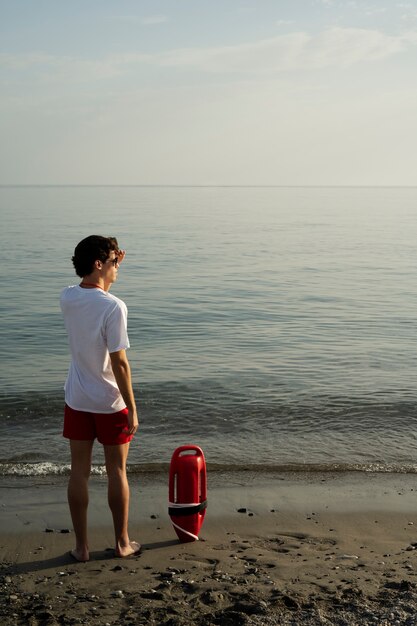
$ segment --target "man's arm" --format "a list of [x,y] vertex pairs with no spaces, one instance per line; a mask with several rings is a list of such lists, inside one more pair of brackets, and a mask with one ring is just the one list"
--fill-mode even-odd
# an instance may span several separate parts
[[125,431],[130,434],[134,434],[138,427],[138,419],[131,379],[131,372],[125,349],[116,352],[110,353],[111,364],[114,375],[121,394],[128,409],[128,429]]

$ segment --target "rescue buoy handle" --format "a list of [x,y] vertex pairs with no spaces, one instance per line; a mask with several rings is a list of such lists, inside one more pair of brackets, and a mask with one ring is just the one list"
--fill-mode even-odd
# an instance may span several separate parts
[[173,458],[179,456],[183,453],[188,452],[195,452],[198,457],[200,455],[204,457],[202,449],[198,446],[194,445],[190,444],[192,445],[187,445],[181,446],[174,451]]

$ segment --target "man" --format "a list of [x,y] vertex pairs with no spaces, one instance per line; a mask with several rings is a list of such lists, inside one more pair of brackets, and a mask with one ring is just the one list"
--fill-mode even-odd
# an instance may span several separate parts
[[129,489],[126,472],[126,467],[129,445],[138,427],[138,418],[132,386],[130,368],[126,353],[129,343],[127,332],[127,309],[125,303],[109,293],[110,286],[116,281],[119,267],[125,256],[125,251],[119,250],[116,238],[92,235],[82,240],[76,247],[72,260],[76,273],[82,279],[79,285],[68,287],[62,291],[60,302],[69,339],[71,362],[65,386],[65,407],[63,436],[70,440],[71,458],[71,471],[68,487],[68,500],[77,544],[71,554],[76,560],[84,562],[89,560],[89,552],[87,532],[88,480],[90,476],[93,446],[95,438],[103,445],[108,479],[108,502],[112,513],[115,533],[115,556],[126,557],[139,552],[140,544],[130,540],[128,532]]

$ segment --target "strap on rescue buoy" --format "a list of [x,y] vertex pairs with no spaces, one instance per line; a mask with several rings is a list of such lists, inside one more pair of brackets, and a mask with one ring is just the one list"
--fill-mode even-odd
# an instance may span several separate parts
[[207,500],[200,503],[173,503],[169,502],[169,507],[168,511],[170,516],[176,516],[191,515],[202,511],[207,508]]
[[195,540],[197,541],[199,540],[198,536],[182,528],[178,525],[173,522],[172,521],[173,526],[182,532],[191,537]]

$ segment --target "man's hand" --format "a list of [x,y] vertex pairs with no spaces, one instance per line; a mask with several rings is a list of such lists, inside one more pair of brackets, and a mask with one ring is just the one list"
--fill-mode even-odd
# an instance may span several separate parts
[[124,250],[117,250],[115,253],[118,259],[118,263],[120,264],[124,259],[126,255],[126,251]]
[[138,428],[139,424],[139,422],[136,409],[132,410],[128,410],[128,417],[127,415],[128,423],[128,427],[122,431],[122,432],[126,434],[133,435],[135,434]]
[[128,413],[127,417],[128,421],[128,427],[122,431],[128,434],[135,434],[138,428],[138,416],[132,387],[130,366],[124,349],[110,354],[112,368],[118,387],[128,409]]

